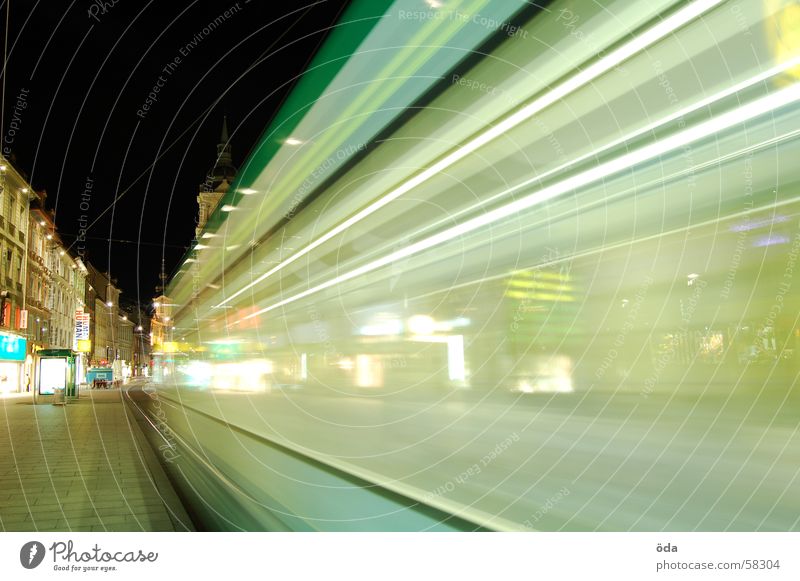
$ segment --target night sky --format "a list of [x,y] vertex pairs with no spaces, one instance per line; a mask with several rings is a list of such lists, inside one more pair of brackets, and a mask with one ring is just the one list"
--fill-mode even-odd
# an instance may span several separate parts
[[[214,164],[223,116],[227,113],[235,166],[239,167],[344,8],[346,0],[282,3],[267,0],[204,0],[99,1],[11,0],[2,150],[29,179],[36,190],[47,190],[47,208],[55,210],[58,232],[75,251],[83,215],[90,226],[83,246],[87,260],[117,279],[125,297],[145,303],[153,297],[163,255],[169,273],[194,237],[197,191]],[[147,96],[158,87],[155,102]]]

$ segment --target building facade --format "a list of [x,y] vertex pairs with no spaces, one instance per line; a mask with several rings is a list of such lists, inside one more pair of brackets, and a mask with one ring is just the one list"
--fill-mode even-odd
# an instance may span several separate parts
[[33,370],[33,361],[27,341],[27,325],[25,270],[27,259],[27,236],[29,217],[29,203],[32,193],[27,178],[6,159],[0,156],[0,393],[29,389]]
[[77,349],[77,343],[75,339],[75,329],[76,311],[83,310],[85,293],[84,289],[87,270],[80,259],[73,258],[57,236],[52,236],[48,254],[48,264],[51,275],[51,279],[48,306],[50,312],[49,333],[49,347],[57,349]]
[[197,199],[198,203],[198,215],[196,223],[196,238],[200,239],[203,230],[208,220],[217,207],[233,181],[237,171],[232,161],[232,155],[227,126],[227,119],[224,118],[220,141],[217,145],[217,155],[214,167],[208,174],[205,181],[201,186]]
[[93,264],[87,264],[88,273],[86,291],[86,302],[92,301],[92,312],[93,316],[90,334],[92,338],[92,349],[91,364],[97,366],[111,366],[115,360],[119,359],[118,352],[119,347],[118,340],[119,301],[120,291],[109,276],[99,270]]
[[123,314],[123,324],[126,318],[130,323],[131,332],[130,359],[129,357],[131,376],[143,376],[149,367],[150,355],[150,321],[148,313],[136,303],[123,298],[120,299],[120,309]]
[[172,351],[173,338],[172,306],[169,298],[163,294],[153,299],[153,312],[150,322],[150,338],[152,365],[152,376],[159,380],[169,375],[173,366],[170,361],[170,355]]
[[86,263],[61,240],[55,225],[53,213],[46,209],[46,191],[35,192],[24,175],[0,155],[0,393],[31,389],[36,385],[35,370],[36,353],[43,349],[65,349],[77,352],[77,379],[83,383],[88,366],[113,366],[117,379],[132,375],[137,364],[141,373],[149,359],[149,337],[144,334],[149,331],[149,318],[143,316],[136,305],[136,318],[119,309],[120,292],[111,276]]
[[52,233],[55,229],[51,214],[44,209],[45,192],[38,192],[32,198],[29,212],[28,231],[28,251],[26,274],[26,288],[25,307],[28,311],[27,326],[28,350],[31,354],[49,346],[49,329],[50,311],[49,307],[52,279],[48,256],[48,247],[53,237]]
[[116,357],[115,361],[120,369],[122,378],[125,379],[129,377],[133,374],[134,333],[134,323],[128,318],[127,314],[123,313],[119,315],[117,323],[117,338]]

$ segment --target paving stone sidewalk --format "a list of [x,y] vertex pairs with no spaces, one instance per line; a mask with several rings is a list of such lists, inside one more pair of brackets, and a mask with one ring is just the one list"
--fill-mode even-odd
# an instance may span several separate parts
[[192,525],[136,425],[126,412],[120,389],[83,391],[79,399],[65,406],[34,405],[29,394],[14,394],[0,399],[0,531],[173,531],[192,530]]

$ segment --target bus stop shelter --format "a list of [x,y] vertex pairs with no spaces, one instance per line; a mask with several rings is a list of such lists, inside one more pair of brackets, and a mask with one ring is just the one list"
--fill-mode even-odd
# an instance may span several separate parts
[[76,353],[68,349],[44,349],[36,352],[37,381],[35,395],[37,403],[48,403],[61,404],[78,397],[78,387],[76,381]]

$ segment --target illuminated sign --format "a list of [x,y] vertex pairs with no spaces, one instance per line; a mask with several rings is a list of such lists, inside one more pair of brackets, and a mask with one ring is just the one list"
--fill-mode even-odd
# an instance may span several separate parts
[[40,360],[39,375],[39,393],[42,395],[53,395],[56,389],[65,389],[67,377],[67,359],[59,357],[57,358],[43,358]]
[[[766,37],[771,46],[776,63],[784,63],[797,55],[797,51],[800,44],[800,29],[797,24],[800,20],[800,7],[795,0],[767,0],[764,13],[772,16],[764,19]],[[800,66],[796,66],[787,70],[784,77],[779,77],[780,84],[789,84],[800,77]]]
[[91,352],[91,341],[88,339],[82,339],[77,341],[77,352],[87,353]]
[[5,332],[0,332],[0,360],[7,361],[24,361],[26,357],[27,340],[25,338]]
[[78,343],[89,339],[90,314],[84,312],[81,308],[75,311],[75,339]]

